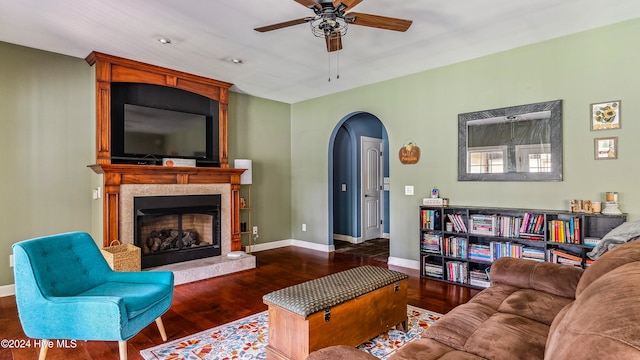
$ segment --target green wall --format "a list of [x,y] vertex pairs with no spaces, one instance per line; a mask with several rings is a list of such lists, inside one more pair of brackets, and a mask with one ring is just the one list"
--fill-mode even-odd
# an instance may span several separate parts
[[290,158],[291,148],[289,140],[290,136],[290,105],[247,95],[231,92],[229,103],[229,162],[231,167],[235,158],[247,158],[252,160],[253,182],[251,186],[251,200],[252,224],[259,227],[259,235],[256,244],[290,238],[291,218],[291,191]]
[[9,265],[12,244],[20,240],[53,233],[77,230],[92,231],[91,194],[92,187],[90,172],[86,166],[94,161],[92,145],[94,140],[93,90],[91,70],[84,60],[72,58],[0,42],[0,137],[0,230],[0,286],[13,283],[12,269]]
[[[292,238],[324,244],[328,243],[328,140],[335,126],[345,115],[355,111],[366,111],[378,116],[388,131],[390,147],[390,211],[391,257],[418,260],[418,207],[434,185],[440,189],[441,196],[450,198],[452,204],[535,208],[568,210],[569,199],[603,200],[605,191],[618,191],[622,211],[627,212],[632,220],[640,218],[640,190],[635,184],[640,173],[640,166],[635,156],[640,150],[636,136],[640,129],[640,103],[636,102],[640,77],[636,64],[640,51],[636,45],[640,32],[640,20],[633,20],[500,53],[299,103],[292,105],[291,127],[292,159]],[[552,100],[563,99],[564,182],[457,182],[457,115],[461,113]],[[621,130],[590,131],[590,103],[622,99]],[[619,159],[594,161],[594,137],[619,137]],[[402,165],[395,154],[410,137],[421,148],[422,158],[417,165]],[[415,185],[415,196],[404,196],[404,185]],[[301,223],[307,223],[307,232],[301,232]]]
[[[92,200],[92,190],[102,185],[102,178],[86,167],[95,162],[95,73],[85,60],[0,42],[0,170],[0,261],[0,287],[14,283],[12,269],[9,265],[12,244],[21,240],[54,233],[79,230],[90,232],[98,244],[102,245],[102,200]],[[248,158],[253,160],[253,224],[259,226],[259,242],[290,239],[291,216],[290,207],[290,105],[231,92],[229,110],[229,154],[232,165],[234,158]]]

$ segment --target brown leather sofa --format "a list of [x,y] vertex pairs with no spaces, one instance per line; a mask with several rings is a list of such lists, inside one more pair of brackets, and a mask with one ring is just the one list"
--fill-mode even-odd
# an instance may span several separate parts
[[[430,359],[547,359],[551,360],[596,359],[640,359],[640,241],[632,241],[608,251],[584,271],[575,267],[510,258],[499,258],[491,268],[492,285],[481,292],[468,302],[455,308],[426,330],[421,338],[401,347],[389,360]],[[307,360],[372,360],[376,358],[362,351],[346,346],[333,346],[310,353]]]

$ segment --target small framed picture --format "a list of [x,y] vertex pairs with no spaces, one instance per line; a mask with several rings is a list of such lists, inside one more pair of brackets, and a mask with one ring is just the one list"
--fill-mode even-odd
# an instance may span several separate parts
[[594,155],[596,160],[617,159],[618,155],[618,137],[607,137],[605,138],[594,138],[594,147],[595,151]]
[[621,129],[621,101],[617,100],[613,101],[598,103],[594,103],[590,105],[591,111],[591,130]]

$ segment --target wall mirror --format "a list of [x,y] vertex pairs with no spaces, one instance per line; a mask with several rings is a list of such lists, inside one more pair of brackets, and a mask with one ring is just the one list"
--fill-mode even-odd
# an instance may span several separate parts
[[458,119],[458,181],[562,181],[562,99],[545,102],[459,114]]

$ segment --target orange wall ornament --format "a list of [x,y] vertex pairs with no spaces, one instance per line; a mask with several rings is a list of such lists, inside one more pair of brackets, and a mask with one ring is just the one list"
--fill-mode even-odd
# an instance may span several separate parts
[[410,139],[408,139],[403,146],[399,151],[399,159],[402,164],[415,164],[419,162],[421,153],[420,148]]

